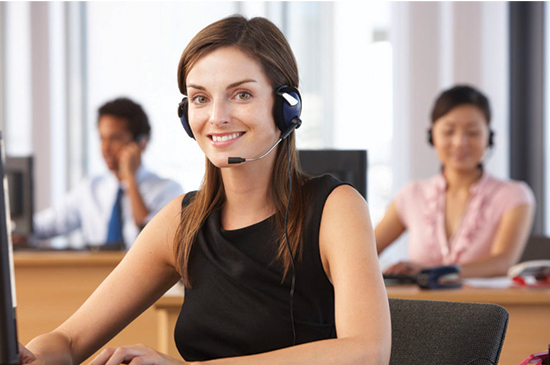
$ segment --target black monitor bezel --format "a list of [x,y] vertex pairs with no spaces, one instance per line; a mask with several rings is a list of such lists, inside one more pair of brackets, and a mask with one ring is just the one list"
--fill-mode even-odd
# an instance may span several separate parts
[[5,175],[5,157],[2,138],[0,133],[0,148],[1,152],[0,165],[0,177],[2,182],[0,185],[0,290],[2,297],[0,300],[0,364],[11,365],[15,365],[20,364],[17,333],[16,316],[16,303],[14,274],[13,249],[11,238],[11,222],[9,216],[9,200],[7,179]]
[[316,150],[304,149],[298,151],[301,167],[304,172],[310,175],[315,176],[330,173],[338,177],[342,175],[337,172],[347,171],[352,172],[354,178],[342,180],[353,185],[360,194],[367,200],[367,181],[368,159],[367,150],[350,150],[324,149]]

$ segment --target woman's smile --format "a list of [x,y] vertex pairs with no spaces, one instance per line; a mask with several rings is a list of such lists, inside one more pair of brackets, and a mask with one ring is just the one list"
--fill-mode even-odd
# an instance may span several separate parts
[[212,142],[213,147],[225,147],[231,144],[245,134],[244,132],[230,132],[228,133],[223,133],[209,134],[208,136]]

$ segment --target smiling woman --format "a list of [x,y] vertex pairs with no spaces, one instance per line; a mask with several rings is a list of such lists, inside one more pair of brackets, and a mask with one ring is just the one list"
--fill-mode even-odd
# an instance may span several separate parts
[[518,261],[523,251],[532,225],[535,202],[532,191],[525,183],[498,180],[485,171],[482,164],[487,150],[494,145],[494,133],[489,127],[491,113],[488,99],[479,91],[469,86],[456,86],[441,93],[436,101],[432,113],[432,125],[428,132],[428,141],[435,149],[442,164],[442,170],[440,174],[428,180],[412,182],[403,188],[389,207],[384,217],[375,230],[379,254],[405,230],[410,232],[408,247],[410,262],[399,262],[386,269],[386,273],[414,275],[424,268],[443,265],[459,265],[462,277],[506,275],[507,269]]
[[[280,30],[267,19],[232,16],[215,22],[200,31],[183,51],[178,70],[178,84],[184,98],[178,109],[178,115],[188,135],[196,140],[206,159],[206,171],[200,189],[173,200],[143,230],[121,263],[76,313],[57,329],[30,342],[22,352],[25,365],[81,363],[182,278],[185,285],[185,299],[175,330],[175,340],[183,361],[171,358],[143,345],[106,349],[89,364],[96,365],[128,363],[161,365],[199,363],[242,364],[358,364],[388,364],[390,354],[390,320],[388,303],[377,260],[373,230],[366,201],[354,188],[329,175],[314,177],[303,174],[299,164],[294,131],[300,124],[301,100],[298,88],[298,67],[291,48]],[[232,155],[265,157],[245,159],[239,164],[230,164]]]

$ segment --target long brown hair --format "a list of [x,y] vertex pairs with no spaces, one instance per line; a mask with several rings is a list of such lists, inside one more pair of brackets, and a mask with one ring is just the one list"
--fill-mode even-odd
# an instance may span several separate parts
[[[227,46],[235,47],[257,60],[270,80],[274,90],[281,85],[299,87],[298,67],[293,52],[281,31],[268,19],[257,17],[249,20],[239,15],[234,15],[211,24],[199,32],[190,42],[182,54],[178,69],[178,86],[183,95],[187,95],[186,78],[189,72],[199,59],[216,49]],[[299,163],[294,132],[284,142],[277,150],[271,181],[271,197],[276,208],[275,216],[279,246],[277,259],[281,260],[284,266],[284,276],[288,273],[291,267],[291,259],[286,250],[285,229],[285,217],[290,187],[287,170],[288,158],[290,162],[290,173],[292,180],[292,192],[287,226],[290,246],[293,256],[299,259],[301,255],[302,235],[305,225],[305,214],[308,198],[302,188],[308,178],[302,171]],[[177,266],[186,286],[191,287],[191,280],[188,270],[188,264],[192,246],[202,225],[213,211],[220,208],[225,203],[225,193],[220,170],[206,158],[206,170],[201,186],[192,202],[182,209],[181,221],[177,230],[174,245]]]

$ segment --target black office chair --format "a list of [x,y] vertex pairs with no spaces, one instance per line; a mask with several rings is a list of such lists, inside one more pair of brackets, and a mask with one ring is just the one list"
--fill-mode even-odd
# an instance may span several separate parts
[[497,365],[507,329],[508,319],[508,313],[505,308],[494,304],[468,303],[416,300],[408,300],[389,298],[392,324],[392,344],[390,365],[438,364],[453,365]]
[[531,236],[528,241],[525,248],[521,258],[519,262],[529,261],[534,260],[550,260],[550,238],[543,236]]

